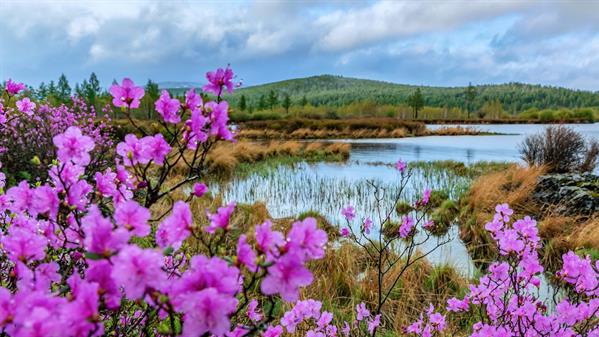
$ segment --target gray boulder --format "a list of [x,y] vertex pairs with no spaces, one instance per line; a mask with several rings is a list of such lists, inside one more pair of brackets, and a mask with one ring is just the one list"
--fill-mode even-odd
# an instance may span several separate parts
[[533,196],[536,201],[542,204],[544,208],[551,207],[559,213],[563,215],[591,215],[599,211],[599,176],[589,173],[585,173],[579,174],[572,173],[568,174],[552,174],[539,177]]

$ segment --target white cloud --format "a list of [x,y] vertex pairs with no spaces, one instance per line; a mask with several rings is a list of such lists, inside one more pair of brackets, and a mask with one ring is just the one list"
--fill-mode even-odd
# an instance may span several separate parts
[[114,72],[124,70],[136,72],[147,78],[152,76],[173,79],[186,75],[189,67],[231,63],[247,73],[257,74],[259,82],[305,75],[296,69],[303,69],[310,74],[335,72],[402,82],[417,81],[421,83],[455,84],[469,77],[474,82],[522,81],[599,89],[599,52],[599,2],[577,1],[543,3],[536,1],[437,1],[309,2],[274,1],[234,2],[157,1],[3,1],[0,7],[0,75],[39,77],[64,71],[80,78],[93,70],[113,76]]
[[320,17],[317,23],[328,31],[318,42],[318,46],[325,50],[334,51],[350,49],[392,38],[398,38],[412,36],[435,31],[447,31],[473,21],[480,21],[526,7],[526,2],[486,2],[478,1],[459,2],[452,1],[438,2],[396,1],[379,1],[368,7],[357,9],[342,10]]

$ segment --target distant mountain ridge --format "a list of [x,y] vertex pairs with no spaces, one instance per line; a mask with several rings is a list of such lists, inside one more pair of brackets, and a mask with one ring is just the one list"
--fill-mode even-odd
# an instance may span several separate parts
[[[293,102],[298,102],[304,98],[311,104],[317,106],[323,105],[334,106],[346,105],[359,101],[370,100],[380,104],[405,104],[408,96],[414,92],[416,88],[420,88],[427,106],[442,107],[464,107],[466,87],[446,87],[424,86],[401,84],[375,80],[353,78],[334,75],[320,75],[308,77],[292,79],[241,88],[237,90],[233,96],[228,99],[234,105],[243,94],[249,105],[256,105],[263,94],[266,98],[272,90],[277,94],[280,100],[285,95],[289,95]],[[499,100],[506,111],[521,111],[531,108],[545,109],[566,107],[573,108],[599,106],[599,92],[595,92],[540,85],[517,83],[476,85],[477,94],[474,103],[475,108],[480,108],[485,102]]]
[[166,81],[164,82],[159,82],[158,85],[160,89],[178,89],[183,90],[188,89],[193,87],[196,88],[201,88],[202,84],[197,82],[183,81]]

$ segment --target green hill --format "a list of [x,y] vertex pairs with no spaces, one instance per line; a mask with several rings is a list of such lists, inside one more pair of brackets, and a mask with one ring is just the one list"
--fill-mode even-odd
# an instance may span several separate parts
[[[407,98],[417,87],[421,88],[426,106],[435,107],[465,107],[465,87],[438,87],[406,85],[380,81],[360,79],[329,75],[320,75],[311,77],[288,80],[243,88],[238,89],[234,95],[228,98],[232,104],[237,104],[241,96],[245,96],[247,105],[258,111],[261,95],[267,103],[271,90],[277,95],[279,106],[285,95],[289,95],[293,104],[297,106],[304,98],[314,106],[342,106],[361,101],[370,100],[378,104],[385,104],[398,105],[405,104]],[[543,109],[593,107],[599,107],[599,92],[576,90],[556,87],[516,83],[493,85],[476,85],[477,94],[473,104],[475,109],[479,109],[487,102],[499,100],[504,110],[512,113],[519,112],[532,108]]]

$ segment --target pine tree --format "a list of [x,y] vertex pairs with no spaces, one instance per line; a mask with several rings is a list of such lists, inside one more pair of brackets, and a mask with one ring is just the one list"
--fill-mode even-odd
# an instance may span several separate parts
[[245,95],[241,95],[239,103],[239,107],[238,105],[240,111],[245,111],[247,107],[247,104]]
[[278,103],[278,97],[277,93],[273,90],[272,89],[269,93],[268,99],[268,103],[270,107],[271,110],[275,109],[274,108]]
[[37,95],[37,99],[39,100],[43,100],[47,99],[48,95],[48,89],[45,83],[43,82],[41,82],[38,89],[36,93]]
[[308,104],[308,101],[306,96],[304,95],[301,100],[300,103],[301,106],[304,107]]
[[147,113],[148,119],[153,119],[154,103],[159,97],[160,95],[160,90],[158,84],[149,79],[145,86],[146,97],[145,97],[144,103]]
[[469,120],[473,107],[473,103],[475,99],[477,94],[476,89],[470,82],[468,86],[466,89],[465,95],[466,101],[467,117]]
[[257,110],[262,110],[266,109],[267,106],[266,99],[265,95],[261,95],[259,98]]
[[70,102],[71,94],[71,88],[65,75],[61,74],[58,81],[57,88],[57,98],[60,102],[65,103],[66,103]]
[[285,110],[287,115],[289,113],[289,109],[291,106],[291,100],[289,94],[286,93],[284,96],[283,103],[282,101],[282,106]]
[[414,119],[418,119],[418,113],[424,106],[424,101],[420,88],[417,88],[415,92],[411,95],[409,96],[407,100],[407,104],[411,107],[414,113]]
[[92,71],[88,82],[84,81],[84,85],[82,87],[83,95],[88,103],[93,106],[96,106],[98,96],[100,95],[101,91],[100,83],[95,73]]

